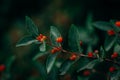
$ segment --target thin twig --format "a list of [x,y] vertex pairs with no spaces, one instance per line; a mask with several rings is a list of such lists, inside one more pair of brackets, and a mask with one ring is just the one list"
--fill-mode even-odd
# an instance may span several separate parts
[[[89,58],[88,56],[88,55],[83,54],[81,53],[77,54],[76,52],[71,52],[66,50],[61,47],[61,51],[65,53],[72,54],[74,53],[75,54],[78,56],[80,57],[78,58],[83,57]],[[106,61],[111,62],[120,66],[120,63],[107,58],[101,58],[101,59]],[[58,47],[54,45],[53,45],[49,42],[45,42],[50,46],[53,47]],[[94,57],[89,57],[95,59],[98,59],[98,57],[92,56]]]

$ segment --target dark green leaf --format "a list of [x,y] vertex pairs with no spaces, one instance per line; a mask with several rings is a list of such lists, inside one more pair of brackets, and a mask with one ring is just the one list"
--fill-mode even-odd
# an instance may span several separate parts
[[37,26],[36,26],[30,17],[26,16],[25,19],[26,17],[26,22],[27,28],[30,34],[33,34],[31,35],[35,37],[38,36],[39,33],[38,30]]
[[74,25],[72,24],[70,29],[69,32],[68,38],[69,42],[69,46],[71,50],[76,51],[77,51],[81,52],[80,39],[78,28]]
[[101,62],[97,59],[95,60],[94,60],[90,62],[84,66],[80,68],[77,72],[81,71],[85,69],[91,69],[99,62]]
[[43,56],[49,53],[47,52],[40,52],[32,58],[34,59],[32,60],[36,60],[42,56]]
[[109,36],[105,39],[104,46],[105,51],[109,51],[113,46],[117,39],[117,37],[115,36]]
[[118,35],[117,42],[120,46],[120,33],[116,34]]
[[86,26],[89,31],[89,32],[93,32],[94,30],[93,25],[92,27],[93,15],[90,11],[87,15],[86,24]]
[[119,44],[115,44],[114,48],[114,52],[117,52],[120,56],[120,45]]
[[105,58],[106,56],[105,51],[101,45],[100,50],[100,54],[99,52],[100,58]]
[[88,45],[86,51],[89,52],[93,52],[92,46],[90,45]]
[[78,78],[77,76],[78,80],[88,80],[88,77],[84,77],[78,76]]
[[111,73],[110,78],[110,80],[120,80],[120,71],[116,71],[118,72]]
[[84,58],[79,58],[81,59],[78,59],[74,61],[69,60],[63,61],[65,62],[61,65],[60,70],[60,75],[64,75],[65,74],[69,71],[72,66],[73,64],[74,66],[74,63],[78,65],[79,66],[76,66],[77,69],[83,67],[84,66],[89,62],[88,59]]
[[51,26],[50,29],[50,38],[52,42],[52,44],[56,46],[60,46],[60,44],[56,42],[56,39],[59,37],[61,37],[61,35],[57,28],[53,26]]
[[30,36],[26,36],[24,37],[19,41],[18,42],[16,45],[16,47],[24,46],[29,45],[33,43],[37,42],[37,40]]
[[41,74],[42,80],[46,80],[47,78],[47,72],[45,66],[39,62],[35,61],[33,61],[33,67],[34,65],[35,69],[37,69],[37,71]]
[[66,74],[66,73],[70,68],[76,61],[66,60],[68,61],[66,61],[62,64],[60,68],[60,73],[61,71],[60,75],[62,75]]
[[14,57],[16,56],[10,56],[7,60],[5,66],[6,64],[6,71],[5,69],[6,79],[8,79],[12,78],[11,69],[14,62],[16,58]]
[[120,46],[120,38],[119,39],[118,37],[117,42]]
[[6,71],[9,72],[10,72],[11,67],[13,63],[15,60],[15,56],[11,56],[6,62]]
[[58,80],[57,76],[58,76],[57,72],[59,71],[57,69],[54,65],[54,69],[53,67],[51,71],[48,75],[48,79],[46,80]]
[[46,50],[46,42],[44,40],[43,42],[39,47],[39,48],[41,52],[45,52]]
[[54,65],[56,60],[56,58],[58,54],[59,53],[54,53],[56,54],[50,54],[47,59],[46,64],[47,73],[49,73]]
[[57,58],[57,62],[55,64],[56,67],[59,68],[60,68],[63,63],[64,60],[59,58],[58,60]]
[[109,22],[97,21],[98,22],[94,22],[93,25],[94,26],[99,29],[106,31],[113,29],[112,26]]
[[31,76],[26,80],[43,80],[41,77]]

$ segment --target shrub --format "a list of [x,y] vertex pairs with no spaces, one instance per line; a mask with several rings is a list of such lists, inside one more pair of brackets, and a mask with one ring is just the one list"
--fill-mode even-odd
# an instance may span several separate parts
[[[30,35],[23,37],[16,45],[16,47],[27,46],[25,45],[35,44],[39,45],[39,54],[37,54],[30,59],[29,62],[31,68],[29,69],[34,69],[35,75],[29,76],[30,77],[28,80],[76,80],[120,80],[120,72],[119,68],[120,64],[120,60],[119,56],[120,52],[119,50],[120,46],[120,23],[119,21],[111,20],[110,22],[98,21],[94,22],[92,26],[92,31],[91,33],[89,29],[82,29],[72,24],[69,30],[68,37],[68,44],[69,48],[64,50],[63,45],[64,39],[58,29],[54,26],[50,26],[50,34],[51,35],[47,36],[44,34],[40,33],[33,21],[27,16],[26,17],[26,21],[28,32],[29,30]],[[15,56],[12,56],[8,62],[7,66],[6,64],[6,70],[4,65],[0,65],[0,69],[1,73],[5,68],[5,74],[7,74],[7,79],[13,80],[13,76],[11,70],[10,70],[12,67],[12,63],[16,60]],[[99,29],[104,31],[108,34],[105,34],[106,37],[103,44],[98,45],[97,42],[98,42],[98,38],[95,29]],[[43,58],[41,57],[45,57],[46,55],[45,61],[41,62]],[[96,44],[98,46],[96,50],[95,48]],[[41,60],[41,61],[38,60],[42,59]],[[90,35],[92,36],[87,36]],[[35,76],[38,75],[37,77]]]

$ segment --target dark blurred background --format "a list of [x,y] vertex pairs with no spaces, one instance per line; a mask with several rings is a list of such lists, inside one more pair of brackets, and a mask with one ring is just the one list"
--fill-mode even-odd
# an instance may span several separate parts
[[51,25],[56,25],[62,31],[60,32],[65,32],[66,30],[66,33],[62,33],[65,37],[67,34],[67,30],[68,32],[69,27],[72,23],[76,25],[82,26],[86,25],[85,24],[86,17],[89,12],[93,14],[93,21],[101,20],[105,21],[109,21],[111,19],[115,19],[120,20],[120,0],[0,0],[0,63],[3,64],[10,55],[16,55],[18,58],[19,59],[25,55],[29,53],[35,53],[35,50],[29,46],[20,48],[15,48],[15,45],[18,40],[23,36],[27,34],[25,26],[25,17],[26,15],[32,18],[35,23],[38,27],[40,32],[46,34],[48,34],[50,24]]

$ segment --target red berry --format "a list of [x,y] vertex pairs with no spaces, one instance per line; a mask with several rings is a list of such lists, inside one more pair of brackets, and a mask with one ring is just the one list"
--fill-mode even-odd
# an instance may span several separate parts
[[60,47],[56,47],[52,49],[51,52],[53,54],[61,50],[61,48]]
[[55,52],[57,52],[61,50],[61,48],[60,47],[56,47],[54,48]]
[[97,50],[95,50],[94,53],[98,54],[100,52]]
[[77,56],[78,55],[72,54],[69,59],[72,60],[76,60]]
[[85,70],[83,73],[84,76],[89,76],[91,72],[89,70]]
[[42,36],[41,41],[41,42],[47,39],[47,37],[46,36]]
[[114,52],[111,56],[112,60],[113,59],[118,57],[118,53],[116,52]]
[[113,72],[117,69],[113,66],[109,68],[109,72]]
[[115,24],[117,27],[120,27],[120,21],[116,21]]
[[0,72],[1,72],[5,70],[5,65],[1,64],[3,65],[0,65]]
[[65,76],[61,79],[64,80],[71,80],[71,75],[69,74],[65,74]]
[[64,40],[63,39],[62,37],[58,37],[56,40],[56,42],[60,43]]
[[89,58],[93,57],[93,53],[91,52],[89,52],[88,55],[88,57],[91,57]]
[[41,42],[42,42],[47,39],[47,37],[41,34],[37,37],[36,38],[37,40]]
[[61,47],[57,47],[56,50],[59,51],[61,50]]
[[53,50],[52,48],[51,53],[54,54],[55,52],[54,48]]
[[110,35],[111,36],[115,34],[114,30],[109,30],[107,31],[108,35]]
[[80,46],[84,45],[83,44],[82,40],[81,42],[80,40]]

